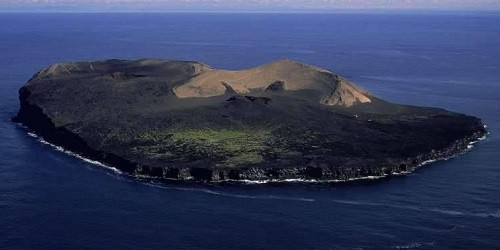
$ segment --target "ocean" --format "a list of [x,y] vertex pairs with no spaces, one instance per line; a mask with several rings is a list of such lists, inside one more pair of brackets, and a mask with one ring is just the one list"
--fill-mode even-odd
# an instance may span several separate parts
[[[196,249],[440,249],[500,249],[500,97],[500,13],[380,13],[338,12],[334,13],[30,13],[0,13],[0,248],[5,249],[145,249],[149,248]],[[467,154],[428,165],[409,175],[348,183],[189,184],[185,183],[160,183],[136,180],[62,152],[44,143],[10,120],[18,110],[18,89],[39,69],[58,62],[110,59],[160,58],[201,61],[217,68],[242,69],[283,58],[298,60],[325,68],[344,76],[383,99],[398,103],[440,107],[482,118],[490,134]]]

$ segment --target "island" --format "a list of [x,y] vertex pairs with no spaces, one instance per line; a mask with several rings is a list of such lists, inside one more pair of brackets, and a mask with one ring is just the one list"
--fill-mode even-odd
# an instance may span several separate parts
[[413,171],[427,162],[459,155],[487,133],[485,127],[479,118],[437,108],[402,105],[383,100],[354,84],[345,78],[325,69],[286,59],[243,70],[228,70],[216,69],[199,62],[151,59],[136,60],[111,60],[54,64],[37,72],[19,91],[20,109],[13,121],[19,123],[48,142],[89,159],[101,162],[134,177],[173,180],[212,181],[343,181],[405,174]]

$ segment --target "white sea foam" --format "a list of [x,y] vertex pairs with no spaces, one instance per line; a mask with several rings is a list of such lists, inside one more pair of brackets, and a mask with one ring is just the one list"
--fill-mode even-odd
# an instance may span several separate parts
[[475,215],[480,217],[487,218],[493,218],[500,219],[500,210],[495,211],[497,212],[487,213],[482,212],[480,213],[475,213]]
[[55,150],[77,158],[85,162],[105,168],[111,170],[116,173],[121,174],[123,174],[123,172],[113,167],[107,165],[101,162],[89,159],[71,151],[67,150],[60,146],[58,146],[48,142],[41,137],[31,132],[28,132],[28,135],[36,139],[43,144],[47,145],[55,149]]
[[[260,180],[250,180],[246,179],[238,180],[231,180],[211,181],[215,183],[222,182],[234,182],[248,184],[256,184],[279,183],[337,183],[354,181],[361,180],[374,180],[383,178],[389,176],[386,174],[378,176],[367,176],[344,179],[320,180],[315,179],[295,178],[282,179]],[[50,143],[44,140],[44,139],[33,133],[28,131],[28,135],[32,137],[36,138],[42,143],[48,145],[52,147],[58,151],[71,155],[80,159],[88,163],[100,166],[119,174],[124,174],[123,172],[116,168],[107,165],[101,162],[89,159],[56,145]],[[438,161],[447,160],[455,156],[450,157],[440,158],[436,159],[432,159],[421,162],[418,166],[419,167]],[[472,149],[474,145],[478,142],[486,139],[488,135],[486,135],[474,141],[469,143],[467,147],[462,153],[462,154]],[[399,172],[393,172],[392,175],[397,176],[403,175],[407,175],[412,173],[412,171],[403,171]],[[137,175],[133,177],[145,179],[166,179],[164,178],[157,178],[149,176],[143,175]],[[192,177],[185,179],[191,181]],[[19,125],[24,128],[27,129],[25,126]],[[170,180],[176,180],[175,178]],[[486,128],[486,125],[483,126]]]
[[448,210],[436,208],[428,210],[430,211],[444,214],[457,216],[458,215],[464,215],[464,213],[462,212],[452,210]]
[[314,199],[299,197],[288,197],[268,195],[269,196],[257,196],[238,194],[224,192],[220,192],[208,189],[200,188],[191,188],[173,187],[160,184],[152,183],[154,182],[149,182],[144,184],[158,188],[174,190],[187,191],[201,192],[205,193],[219,196],[223,196],[235,198],[253,199],[276,200],[301,201],[304,202],[314,202]]
[[429,164],[433,163],[439,160],[444,160],[448,158],[440,158],[438,159],[434,159],[426,160],[422,162],[418,165],[419,167]]
[[[462,155],[468,152],[480,141],[487,139],[487,135],[490,133],[487,133],[487,134],[479,138],[474,141],[468,143],[467,147],[461,152],[456,155],[451,156],[447,157],[438,158],[434,159],[430,159],[422,162],[417,166],[420,167],[434,162],[441,161],[445,161],[455,157],[459,155]],[[484,126],[486,126],[485,124]]]
[[409,243],[404,245],[399,246],[395,246],[394,248],[399,249],[408,249],[419,248],[423,245],[421,243],[417,242],[411,242],[413,243]]
[[400,245],[392,247],[390,248],[401,249],[409,249],[422,248],[434,247],[436,243],[434,241],[432,242],[412,242],[402,245]]
[[[475,217],[500,219],[500,209],[493,212],[464,212],[452,210],[448,210],[439,208],[428,208],[406,205],[394,205],[381,203],[347,200],[332,200],[333,202],[352,205],[375,206],[383,206],[392,208],[413,210],[418,211],[427,211],[439,213],[451,216],[471,216]],[[314,202],[315,199],[299,197],[265,196],[257,196],[237,194],[223,192],[219,192],[207,189],[174,187],[170,187],[152,182],[144,183],[153,187],[186,191],[190,191],[203,192],[209,194],[236,198],[257,199],[269,199],[295,201],[310,202]],[[323,181],[319,180],[303,179],[299,178],[295,179],[273,180],[247,180],[237,181],[239,182],[255,184],[261,184],[273,182],[301,182],[312,183],[335,182],[342,182],[365,179],[377,179],[385,177],[386,175],[382,176],[369,176],[357,178],[351,178],[347,180],[327,180]],[[73,152],[67,150],[62,147],[50,143],[33,133],[28,132],[28,135],[32,137],[37,138],[39,142],[50,146],[58,151],[62,152],[75,157],[89,163],[103,167],[119,174],[124,174],[119,170],[98,161],[91,160]],[[429,160],[422,163],[423,164],[428,164],[438,160]],[[411,172],[402,172],[400,173],[392,173],[395,174],[407,174]],[[478,140],[484,140],[487,136],[483,136]],[[154,179],[147,176],[143,176],[148,179]],[[413,248],[409,247],[401,246],[400,248]],[[473,144],[477,142],[476,140]]]
[[35,134],[30,132],[28,132],[28,135],[34,138],[38,138],[39,137]]
[[[279,183],[337,183],[353,181],[360,180],[374,180],[386,177],[388,176],[385,174],[381,176],[367,176],[344,179],[317,180],[317,179],[294,178],[282,179],[258,180],[255,180],[243,179],[235,181],[236,180],[227,180],[217,181],[220,182],[237,182],[249,184],[256,184]],[[397,175],[401,175],[406,174],[411,172],[402,172],[400,173],[395,174]]]
[[439,208],[430,208],[408,205],[397,205],[386,203],[371,202],[352,200],[342,200],[334,199],[333,202],[337,203],[350,205],[369,206],[385,207],[397,209],[401,209],[417,211],[421,211],[437,213],[452,216],[463,216],[472,217],[491,218],[500,219],[500,210],[493,212],[479,212],[459,211],[447,209]]

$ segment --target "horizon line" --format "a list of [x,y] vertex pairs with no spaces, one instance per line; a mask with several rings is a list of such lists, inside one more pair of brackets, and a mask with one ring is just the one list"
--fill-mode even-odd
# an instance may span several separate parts
[[417,9],[395,8],[381,9],[377,8],[375,9],[339,9],[317,10],[49,10],[0,10],[0,13],[54,13],[54,14],[59,13],[260,13],[264,14],[267,13],[272,14],[276,13],[281,14],[305,13],[318,14],[339,13],[343,12],[352,13],[416,13],[414,14],[423,13],[500,13],[500,9],[444,9]]

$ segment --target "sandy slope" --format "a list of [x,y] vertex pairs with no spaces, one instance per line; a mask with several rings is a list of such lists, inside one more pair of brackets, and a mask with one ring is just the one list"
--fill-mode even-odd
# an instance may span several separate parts
[[371,103],[370,94],[341,77],[326,70],[304,64],[290,60],[280,60],[250,69],[233,71],[212,69],[204,71],[190,79],[185,83],[174,88],[173,91],[177,97],[182,98],[205,97],[211,97],[223,95],[229,93],[244,95],[256,91],[269,91],[276,92],[289,91],[312,90],[317,93],[310,98],[314,101],[329,105],[337,105],[349,107],[357,103]]

